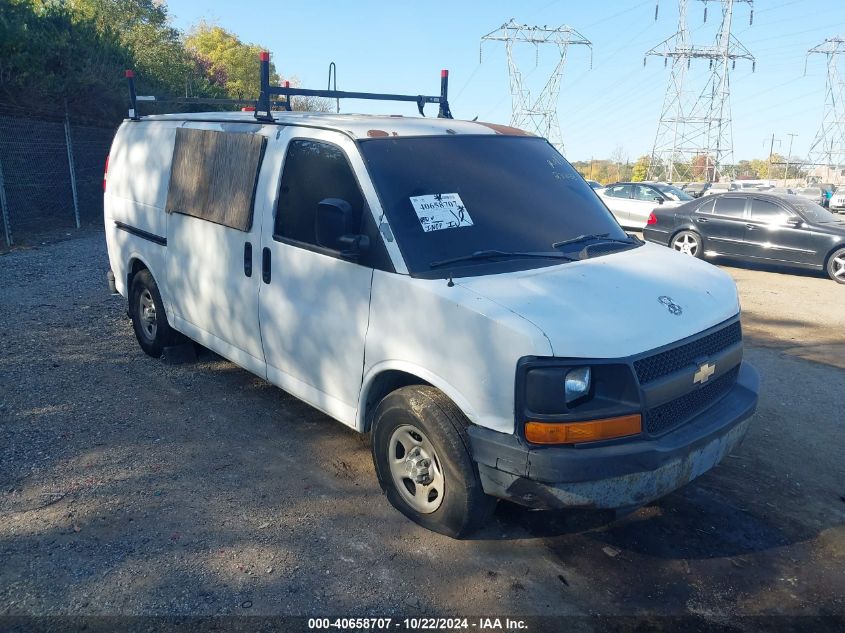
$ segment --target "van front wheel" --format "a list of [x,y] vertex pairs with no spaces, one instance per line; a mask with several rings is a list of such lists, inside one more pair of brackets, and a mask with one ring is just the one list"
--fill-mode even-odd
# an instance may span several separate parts
[[394,391],[379,403],[374,416],[372,431],[373,458],[379,483],[391,504],[411,520],[433,531],[459,539],[482,526],[489,519],[497,500],[483,493],[475,464],[471,458],[466,430],[467,420],[452,402],[436,389],[426,386],[409,386]]
[[153,277],[148,270],[144,269],[135,274],[132,280],[130,294],[130,311],[134,331],[139,344],[144,352],[155,358],[161,357],[164,347],[172,345],[176,342],[177,334],[168,324],[161,296],[156,283]]

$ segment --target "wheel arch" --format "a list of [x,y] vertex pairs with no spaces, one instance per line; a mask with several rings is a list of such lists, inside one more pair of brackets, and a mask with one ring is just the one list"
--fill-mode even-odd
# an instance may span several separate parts
[[822,270],[827,274],[829,264],[831,259],[835,253],[841,250],[845,249],[845,241],[833,247],[829,250],[825,256],[823,261]]
[[369,432],[373,415],[378,404],[385,396],[399,388],[412,385],[424,385],[433,387],[439,390],[457,406],[471,422],[476,419],[474,412],[468,401],[445,380],[432,372],[412,364],[400,361],[387,361],[376,365],[367,372],[363,379],[356,417],[356,427],[359,432]]
[[682,232],[691,232],[696,234],[701,239],[703,244],[705,239],[701,232],[694,226],[688,224],[684,224],[673,228],[669,238],[670,246],[672,240],[679,234]]
[[[170,304],[163,276],[165,271],[159,270],[156,265],[150,263],[150,258],[143,256],[140,252],[133,251],[128,258],[126,272],[126,293],[127,301],[131,304],[131,287],[132,281],[136,274],[143,270],[148,270],[157,284],[166,311],[170,313]],[[162,267],[164,266],[162,261]]]
[[[127,294],[131,289],[132,281],[136,274],[142,270],[149,270],[149,266],[145,262],[140,256],[134,255],[129,260],[127,264],[126,284],[127,290]],[[151,270],[151,274],[155,277]]]
[[831,248],[827,253],[824,258],[823,263],[823,268],[826,270],[832,256],[838,251],[845,248],[845,242],[836,245]]

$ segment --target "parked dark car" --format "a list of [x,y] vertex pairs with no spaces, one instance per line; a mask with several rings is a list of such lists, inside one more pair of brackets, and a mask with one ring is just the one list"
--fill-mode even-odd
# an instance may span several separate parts
[[706,191],[711,187],[711,183],[707,182],[691,182],[684,185],[683,190],[688,194],[694,198],[699,198],[703,196]]
[[845,220],[805,198],[791,195],[777,195],[755,192],[734,192],[701,198],[674,208],[655,209],[649,218],[643,232],[645,239],[696,257],[723,255],[742,260],[770,262],[811,269],[825,270],[830,277],[839,283],[845,284]]
[[795,191],[795,195],[808,199],[823,207],[827,206],[827,196],[825,190],[818,186],[808,186],[810,187],[800,188]]

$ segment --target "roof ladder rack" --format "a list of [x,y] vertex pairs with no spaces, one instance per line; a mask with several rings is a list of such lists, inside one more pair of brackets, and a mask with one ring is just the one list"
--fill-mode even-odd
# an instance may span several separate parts
[[354,99],[411,102],[416,103],[421,116],[425,116],[424,111],[425,104],[434,103],[439,104],[438,118],[453,118],[448,103],[448,70],[441,70],[441,88],[439,96],[390,94],[380,93],[354,92],[331,90],[321,90],[297,88],[291,88],[287,81],[285,87],[270,86],[269,77],[270,73],[269,66],[270,53],[263,50],[259,55],[261,91],[255,113],[256,119],[272,121],[271,106],[271,96],[286,96],[286,110],[291,110],[290,100],[291,96],[309,96],[333,99]]
[[[135,75],[134,70],[126,70],[125,75],[129,89],[129,120],[139,121],[138,102],[154,102],[205,105],[245,105],[255,110],[255,118],[264,121],[273,121],[271,111],[275,107],[290,111],[292,107],[291,96],[309,96],[336,99],[354,99],[411,102],[416,103],[421,116],[425,116],[423,107],[431,102],[439,105],[438,118],[453,118],[448,103],[448,70],[441,70],[440,96],[390,94],[328,90],[316,90],[290,87],[288,80],[283,86],[270,86],[269,52],[264,51],[259,54],[261,91],[258,99],[231,99],[209,98],[144,96],[136,94]],[[284,99],[273,100],[274,95]]]

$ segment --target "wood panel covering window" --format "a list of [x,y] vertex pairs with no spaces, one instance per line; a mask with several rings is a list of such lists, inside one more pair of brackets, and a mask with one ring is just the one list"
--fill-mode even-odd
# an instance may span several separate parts
[[252,133],[239,133],[183,128],[179,128],[176,135],[166,209],[167,213],[179,213],[203,219],[242,231],[247,231],[251,229],[256,185],[266,142],[265,137]]

